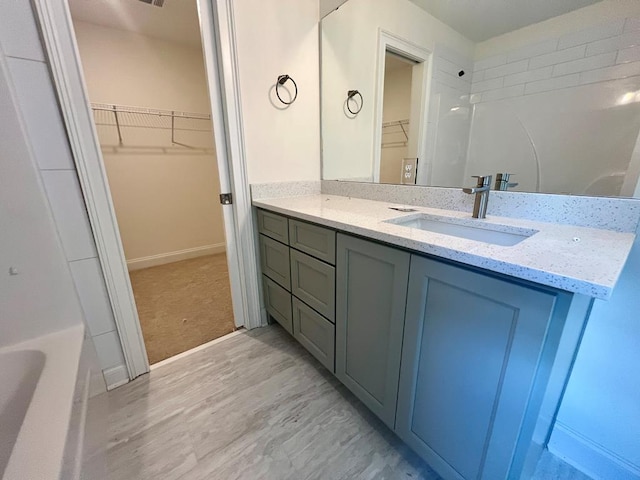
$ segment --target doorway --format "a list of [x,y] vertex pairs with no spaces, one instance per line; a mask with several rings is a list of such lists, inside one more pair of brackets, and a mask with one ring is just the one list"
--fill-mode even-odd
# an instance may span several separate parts
[[415,62],[388,51],[385,56],[381,145],[380,172],[380,182],[394,184],[415,183],[416,162],[409,158],[409,144],[410,126],[412,74]]
[[415,184],[420,169],[424,170],[424,166],[418,164],[426,158],[426,131],[428,127],[428,112],[431,62],[432,58],[431,52],[413,43],[390,32],[380,29],[378,33],[377,73],[375,105],[374,155],[372,177],[375,183],[388,183]]
[[220,188],[205,64],[203,56],[196,0],[167,2],[123,2],[118,4],[96,0],[68,0],[93,118],[117,221],[148,360],[153,364],[211,341],[235,330],[239,323],[234,321],[222,207],[219,202]]

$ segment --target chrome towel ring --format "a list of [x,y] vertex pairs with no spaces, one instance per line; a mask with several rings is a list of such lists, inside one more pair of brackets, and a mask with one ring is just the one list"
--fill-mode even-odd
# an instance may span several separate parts
[[[283,104],[288,105],[292,104],[296,100],[298,93],[297,85],[295,81],[290,76],[285,74],[286,75],[279,75],[276,83],[275,90],[277,97]],[[289,80],[292,82],[295,90],[295,92],[292,99],[288,102],[282,99],[279,92],[279,87],[283,86]]]
[[[363,106],[363,98],[361,94],[358,90],[349,90],[346,103],[346,107],[351,114],[356,115],[362,110]],[[350,101],[352,101],[356,104],[357,110],[352,110],[350,106]],[[359,108],[358,103],[355,98],[356,95],[360,97]]]

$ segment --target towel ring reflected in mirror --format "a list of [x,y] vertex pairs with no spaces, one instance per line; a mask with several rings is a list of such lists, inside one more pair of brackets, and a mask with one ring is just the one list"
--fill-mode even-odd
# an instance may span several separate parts
[[[363,98],[361,94],[358,90],[349,90],[346,103],[346,107],[351,114],[356,115],[362,110],[363,106]],[[350,105],[350,101],[356,104],[357,110],[352,110]],[[353,97],[359,96],[360,98],[359,107],[357,100]]]
[[[276,83],[275,90],[276,95],[280,102],[286,105],[289,105],[295,102],[298,94],[298,90],[296,82],[290,76],[285,74],[286,75],[279,75]],[[283,87],[288,80],[292,81],[295,91],[293,97],[290,101],[285,101],[280,95],[279,91],[279,87]]]

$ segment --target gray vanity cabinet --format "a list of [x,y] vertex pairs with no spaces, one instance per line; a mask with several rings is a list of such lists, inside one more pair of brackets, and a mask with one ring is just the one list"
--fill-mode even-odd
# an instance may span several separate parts
[[268,277],[263,274],[263,289],[265,301],[265,307],[269,314],[289,333],[293,335],[292,306],[292,298],[290,293]]
[[291,292],[300,299],[331,321],[335,320],[335,269],[334,267],[312,257],[296,250],[290,249],[291,276]]
[[338,233],[336,267],[336,375],[353,393],[392,429],[394,428],[399,377],[407,286],[410,258],[409,253],[376,243]]
[[262,272],[287,290],[291,290],[290,260],[289,247],[264,235],[260,235],[259,244],[260,242],[260,256]]
[[497,479],[516,478],[520,474],[512,464],[521,464],[530,440],[520,441],[523,428],[536,421],[540,397],[533,394],[537,379],[544,383],[541,365],[553,362],[543,348],[550,325],[558,320],[554,310],[562,293],[549,290],[540,290],[444,263],[414,255],[411,262],[396,423],[396,433],[447,479]]

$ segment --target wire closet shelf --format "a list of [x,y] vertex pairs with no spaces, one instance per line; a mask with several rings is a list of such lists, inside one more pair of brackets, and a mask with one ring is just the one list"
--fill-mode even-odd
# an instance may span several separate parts
[[409,119],[405,119],[403,120],[386,122],[382,124],[382,148],[406,147],[408,143]]
[[210,150],[206,148],[199,148],[177,141],[176,132],[212,132],[211,116],[207,114],[158,109],[110,104],[92,103],[91,107],[93,111],[95,126],[100,127],[114,127],[117,132],[119,147],[124,146],[123,129],[130,128],[159,129],[170,131],[172,145],[200,150]]

